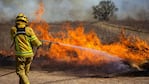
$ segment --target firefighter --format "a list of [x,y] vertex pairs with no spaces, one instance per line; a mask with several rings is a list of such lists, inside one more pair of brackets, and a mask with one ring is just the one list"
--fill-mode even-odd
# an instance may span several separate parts
[[30,84],[28,77],[29,69],[30,71],[30,66],[32,62],[34,54],[33,51],[33,46],[36,46],[38,49],[42,44],[38,38],[36,36],[33,30],[28,25],[28,19],[23,13],[19,13],[17,17],[16,18],[15,26],[11,28],[10,32],[11,34],[11,39],[13,40],[13,44],[12,45],[14,44],[15,46],[16,62],[16,72],[19,77],[19,84]]

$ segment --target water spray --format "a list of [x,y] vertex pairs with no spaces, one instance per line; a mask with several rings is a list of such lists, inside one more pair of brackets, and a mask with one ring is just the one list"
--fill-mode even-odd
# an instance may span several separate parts
[[[129,71],[129,69],[128,65],[126,65],[122,62],[125,61],[121,58],[120,58],[117,56],[112,55],[104,51],[92,49],[91,48],[87,48],[79,46],[68,44],[61,43],[57,42],[54,42],[46,40],[40,40],[43,42],[49,43],[48,46],[48,48],[51,48],[51,45],[54,44],[61,46],[73,48],[79,50],[81,50],[81,52],[85,52],[85,55],[82,56],[90,55],[93,56],[93,57],[95,60],[99,58],[103,59],[98,61],[104,64],[104,66],[100,65],[103,67],[100,67],[104,70],[102,71],[105,72],[112,73],[123,72],[121,73]],[[97,68],[99,66],[101,66],[97,64]],[[116,68],[113,68],[114,67]]]
[[117,56],[111,55],[105,52],[106,51],[97,50],[89,48],[79,46],[68,44],[61,43],[57,42],[54,42],[46,40],[42,40],[40,41],[49,43],[48,46],[48,48],[51,48],[52,44],[54,44],[62,46],[69,47],[77,49],[84,51],[89,51],[89,52],[97,54],[97,55],[94,56],[97,57],[98,57],[98,54],[100,54],[100,56],[103,56],[108,58],[112,60],[113,58],[115,61],[122,60],[122,59]]

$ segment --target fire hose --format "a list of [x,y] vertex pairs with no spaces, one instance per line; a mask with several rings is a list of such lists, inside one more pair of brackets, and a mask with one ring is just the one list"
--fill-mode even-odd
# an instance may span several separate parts
[[47,40],[39,40],[43,43],[49,43],[48,46],[48,48],[51,48],[51,45],[54,44],[60,45],[60,43]]

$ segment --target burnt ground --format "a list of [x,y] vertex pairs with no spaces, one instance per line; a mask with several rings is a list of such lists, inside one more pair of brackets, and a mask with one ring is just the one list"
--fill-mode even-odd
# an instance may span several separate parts
[[[77,66],[73,64],[69,64],[65,62],[58,62],[54,60],[50,59],[49,59],[46,57],[41,57],[39,58],[35,58],[33,62],[31,67],[31,71],[29,76],[31,83],[32,84],[149,84],[149,71],[138,71],[134,69],[130,68],[127,69],[130,69],[123,72],[113,73],[108,72],[100,66],[101,67],[95,66]],[[13,56],[5,55],[5,57],[2,53],[0,56],[0,84],[11,84],[9,83],[17,84],[18,82],[18,78],[15,72],[15,59]],[[117,31],[111,32],[107,30],[109,29],[99,28],[98,27],[98,23],[95,23],[85,22],[84,27],[85,25],[85,30],[86,32],[92,30],[90,29],[94,29],[100,38],[103,43],[110,43],[118,40],[118,38],[117,36],[119,32],[118,33],[114,33]],[[9,38],[10,38],[8,30],[9,30],[12,25],[13,24],[0,24],[0,31],[1,29],[0,38],[1,43],[0,46],[0,50],[11,50],[9,49],[10,43],[11,43]],[[52,25],[50,25],[54,28],[50,31],[58,31],[63,23],[52,23]],[[75,26],[76,26],[81,23],[79,22],[73,22],[72,25]],[[91,25],[94,24],[96,25]]]
[[[125,72],[121,72],[121,71],[113,73],[106,73],[102,70],[100,70],[104,68],[100,67],[96,66],[97,67],[89,66],[76,66],[76,65],[64,62],[60,62],[50,59],[49,59],[46,57],[38,57],[40,58],[35,58],[32,64],[30,73],[29,74],[29,78],[31,82],[31,84],[149,84],[149,71],[138,71],[134,69],[130,69],[129,67],[129,70]],[[15,62],[14,57],[10,56],[4,57],[5,56],[0,56],[0,68],[0,76],[1,84],[11,84],[9,83],[17,84],[18,82],[18,78],[15,72]],[[106,69],[103,70],[107,71]],[[105,68],[105,65],[104,66]]]

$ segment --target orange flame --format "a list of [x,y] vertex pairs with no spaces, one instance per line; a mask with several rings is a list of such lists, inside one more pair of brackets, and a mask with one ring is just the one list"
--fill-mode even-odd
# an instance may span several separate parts
[[7,50],[0,50],[0,55],[9,56],[14,56],[14,51],[10,50],[5,51]]
[[44,5],[42,1],[43,0],[40,0],[39,9],[35,12],[36,20],[36,21],[40,21],[41,19],[42,14],[43,16],[44,10]]
[[[71,27],[70,24],[67,23],[62,26],[64,27],[63,31],[58,32],[54,33],[55,32],[48,32],[50,31],[50,27],[45,21],[41,19],[41,17],[44,11],[44,6],[42,2],[41,1],[39,9],[36,12],[37,17],[35,18],[38,19],[33,22],[32,22],[30,26],[36,31],[38,37],[41,39],[67,44],[76,45],[75,47],[78,46],[84,47],[97,50],[100,51],[106,51],[106,52],[111,54],[114,56],[116,56],[137,64],[139,64],[143,61],[149,58],[149,46],[145,41],[141,40],[138,38],[131,38],[133,37],[126,38],[123,32],[120,39],[120,42],[113,43],[109,45],[103,45],[95,32],[92,31],[87,33],[84,32],[84,27],[81,25],[75,28]],[[75,48],[70,46],[59,45],[53,44],[50,50],[49,51],[41,50],[40,49],[40,53],[43,55],[46,55],[51,58],[64,61],[71,62],[76,62],[80,64],[98,64],[104,59],[106,58],[102,57],[96,57],[96,53],[85,50],[84,51],[79,48]],[[40,23],[34,22],[36,21],[40,21]]]

